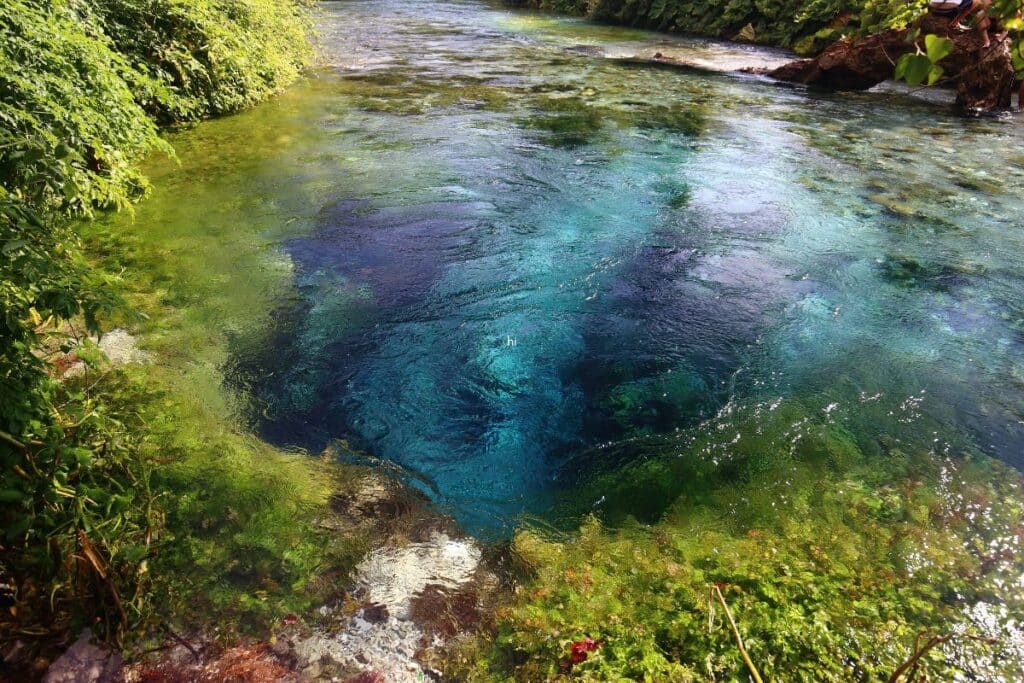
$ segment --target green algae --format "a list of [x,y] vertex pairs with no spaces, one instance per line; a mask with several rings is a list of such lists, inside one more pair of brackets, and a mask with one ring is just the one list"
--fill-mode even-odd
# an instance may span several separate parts
[[127,268],[132,275],[121,284],[137,315],[109,322],[128,326],[157,361],[143,367],[126,367],[98,379],[114,410],[141,412],[147,425],[142,457],[153,463],[152,486],[161,492],[160,503],[168,532],[154,539],[155,555],[149,562],[148,602],[157,618],[187,626],[217,628],[224,639],[237,632],[262,634],[287,612],[301,612],[325,600],[322,591],[334,589],[318,579],[325,571],[345,572],[363,554],[369,541],[361,532],[328,534],[316,521],[325,517],[329,496],[358,488],[363,470],[274,448],[247,431],[248,398],[224,384],[230,357],[245,345],[261,345],[281,302],[293,298],[293,269],[277,247],[283,238],[308,230],[318,205],[308,199],[325,188],[325,177],[290,186],[286,195],[273,195],[275,162],[310,155],[310,122],[322,113],[313,105],[323,81],[299,86],[254,111],[211,122],[171,136],[179,161],[152,159],[144,170],[154,181],[153,193],[133,214],[114,214],[80,227],[92,255],[105,270]]
[[685,135],[695,137],[705,132],[708,124],[708,115],[707,108],[696,101],[691,104],[680,104],[653,106],[639,112],[637,116],[628,118],[629,123],[641,128],[664,129]]
[[586,144],[603,130],[605,118],[600,110],[582,97],[551,97],[541,98],[535,101],[536,112],[521,120],[522,125],[530,129],[543,132],[542,138],[551,145],[571,147]]
[[885,279],[900,286],[907,287],[919,286],[939,290],[947,289],[952,284],[969,277],[983,276],[987,271],[986,267],[980,264],[967,262],[923,262],[910,256],[894,254],[886,256],[879,265]]
[[442,109],[461,106],[490,111],[503,111],[509,105],[510,95],[507,89],[489,83],[487,79],[468,77],[437,78],[411,70],[392,70],[384,72],[372,72],[347,76],[338,83],[340,93],[352,98],[354,106],[369,112],[403,115],[421,115],[433,108]]
[[[521,681],[568,678],[569,644],[588,636],[602,642],[596,654],[571,669],[572,678],[582,680],[745,680],[745,668],[710,588],[720,586],[742,632],[746,648],[766,679],[833,681],[885,679],[913,653],[920,634],[961,633],[922,661],[920,670],[943,680],[961,672],[987,679],[1013,680],[1022,674],[1012,640],[1012,615],[1024,608],[1024,596],[1005,587],[1024,573],[1024,560],[1015,539],[1024,516],[1024,494],[1017,476],[991,460],[938,456],[928,449],[880,439],[870,451],[862,450],[850,433],[797,406],[781,406],[756,430],[745,430],[733,420],[724,435],[716,427],[686,444],[677,456],[655,455],[606,476],[598,475],[592,492],[604,495],[594,514],[574,533],[528,524],[512,541],[522,584],[499,615],[495,639],[471,642],[452,654],[452,672],[469,680],[490,680],[502,671]],[[649,495],[662,502],[649,510],[655,521],[648,526],[635,520]],[[620,507],[616,500],[626,490],[630,503]],[[731,442],[732,429],[745,437]]]
[[614,387],[603,402],[607,411],[620,426],[636,434],[642,434],[665,430],[679,424],[689,416],[696,414],[698,410],[707,400],[708,390],[706,383],[700,375],[687,367],[679,367],[658,376],[630,380]]

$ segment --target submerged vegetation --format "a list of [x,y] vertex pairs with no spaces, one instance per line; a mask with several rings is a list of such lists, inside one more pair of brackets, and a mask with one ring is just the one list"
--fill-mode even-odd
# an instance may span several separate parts
[[[309,9],[303,0],[214,0],[184,3],[161,0],[11,1],[0,6],[0,405],[0,571],[15,589],[15,606],[0,621],[0,638],[50,637],[87,624],[111,640],[142,632],[190,611],[191,624],[240,614],[239,628],[258,627],[263,616],[302,606],[306,584],[330,562],[345,564],[345,539],[330,539],[312,526],[313,515],[342,484],[336,472],[310,459],[286,455],[234,430],[231,412],[205,403],[173,379],[182,369],[110,368],[86,336],[173,311],[177,283],[164,284],[163,295],[140,289],[140,275],[131,271],[132,245],[92,224],[85,239],[79,222],[107,209],[127,209],[148,190],[138,164],[149,153],[173,154],[158,128],[234,111],[260,101],[294,80],[311,57]],[[86,362],[85,373],[62,381],[59,376],[75,357]]]
[[[1024,570],[1018,539],[1024,516],[1024,493],[1015,474],[992,460],[953,457],[882,437],[864,450],[847,430],[797,405],[783,404],[764,422],[755,410],[730,421],[714,420],[700,428],[678,456],[666,438],[648,445],[649,457],[590,480],[576,506],[601,496],[600,510],[573,533],[537,526],[523,528],[512,541],[523,581],[511,603],[499,613],[496,636],[464,646],[453,658],[455,670],[471,679],[486,680],[504,671],[525,682],[571,675],[582,680],[746,680],[745,650],[765,680],[886,680],[908,661],[918,662],[908,680],[949,680],[963,671],[976,680],[1017,680],[1022,672],[1019,645],[992,636],[1024,609],[1020,593],[1012,588]],[[574,662],[571,646],[589,637],[600,645],[590,656]],[[738,648],[728,618],[735,619],[744,646]],[[755,436],[736,442],[721,438],[723,433]],[[758,429],[744,429],[744,419],[757,420]],[[932,637],[941,645],[921,651]],[[717,592],[731,611],[727,618]]]

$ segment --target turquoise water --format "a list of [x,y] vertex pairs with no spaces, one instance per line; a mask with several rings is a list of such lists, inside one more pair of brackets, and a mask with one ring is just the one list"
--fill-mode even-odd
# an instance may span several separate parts
[[[778,53],[513,12],[474,2],[361,1],[322,3],[323,66],[310,83],[267,107],[205,129],[204,149],[233,125],[229,148],[282,131],[291,136],[243,163],[223,163],[176,213],[204,226],[249,225],[290,264],[294,290],[276,301],[271,324],[257,338],[235,331],[229,378],[252,399],[254,425],[272,442],[317,451],[331,444],[349,457],[389,460],[474,532],[499,533],[523,512],[542,512],[587,472],[613,469],[656,437],[665,451],[684,450],[695,429],[720,432],[722,448],[758,433],[765,417],[788,402],[849,431],[863,447],[894,440],[943,452],[983,453],[1024,466],[1024,225],[1024,135],[1011,120],[963,120],[942,105],[894,94],[816,95],[751,76],[637,64],[625,58],[663,52],[714,66],[778,62]],[[200,207],[230,191],[239,199],[210,215]],[[184,159],[199,134],[184,133],[176,142]],[[160,179],[165,207],[180,187]],[[143,205],[139,216],[159,223],[160,215]],[[799,423],[784,438],[800,439]]]

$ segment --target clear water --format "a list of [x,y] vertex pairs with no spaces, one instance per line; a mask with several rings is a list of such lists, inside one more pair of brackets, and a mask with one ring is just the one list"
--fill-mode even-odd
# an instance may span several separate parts
[[[348,455],[389,460],[475,532],[499,532],[524,512],[541,512],[584,471],[617,466],[637,441],[656,435],[665,450],[684,449],[688,432],[713,423],[725,443],[760,433],[763,416],[792,401],[848,429],[864,447],[882,439],[991,456],[1024,467],[1024,155],[1019,121],[958,119],[945,106],[893,94],[815,95],[752,76],[635,64],[626,58],[663,52],[706,67],[775,64],[779,53],[515,12],[476,2],[360,0],[322,3],[323,68],[310,81],[263,108],[175,136],[184,167],[161,170],[154,198],[139,209],[139,234],[193,269],[197,291],[221,314],[236,301],[273,312],[256,326],[228,324],[230,380],[252,399],[254,424],[272,442],[318,451],[330,443]],[[287,286],[266,284],[269,262]]]

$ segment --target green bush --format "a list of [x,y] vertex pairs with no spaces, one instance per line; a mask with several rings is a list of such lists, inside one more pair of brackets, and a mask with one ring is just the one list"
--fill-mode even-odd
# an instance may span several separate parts
[[737,37],[762,43],[795,48],[803,52],[812,51],[845,34],[857,31],[873,32],[886,27],[905,25],[924,10],[926,3],[922,0],[858,0],[852,3],[835,0],[814,0],[808,3],[795,0],[740,0],[689,2],[681,0],[527,0],[524,4],[538,9],[586,16],[592,19],[664,31],[691,33],[732,39]]
[[[286,602],[329,554],[321,537],[304,522],[326,498],[330,476],[270,451],[255,452],[245,438],[227,432],[216,438],[200,438],[178,420],[195,419],[175,400],[132,371],[90,372],[84,380],[59,381],[51,361],[70,349],[74,337],[99,333],[104,319],[129,316],[121,297],[120,269],[103,269],[86,258],[75,222],[104,209],[125,209],[145,194],[148,185],[137,165],[146,154],[172,151],[160,137],[158,126],[232,111],[254,104],[296,78],[310,56],[308,6],[304,0],[213,0],[206,2],[131,0],[9,0],[0,5],[0,528],[1,573],[9,574],[18,592],[17,612],[0,624],[0,636],[58,634],[75,624],[90,623],[113,639],[145,625],[154,612],[153,597],[226,603],[209,581],[189,572],[197,565],[236,578],[231,599],[260,590],[259,604]],[[240,570],[244,550],[257,548],[264,554],[259,566]],[[202,479],[206,494],[193,493]],[[154,579],[154,566],[166,572]]]
[[96,207],[122,208],[142,194],[146,185],[135,164],[142,155],[167,146],[158,138],[156,127],[135,100],[133,92],[152,90],[150,83],[115,50],[92,14],[68,2],[36,2],[13,0],[0,6],[0,183],[9,197],[23,201],[36,210],[54,215],[88,215]]
[[166,123],[228,113],[253,105],[295,78],[310,56],[308,0],[194,0],[186,3],[173,0],[96,0],[95,6],[104,30],[116,48],[152,82],[157,84],[140,103],[160,121]]

